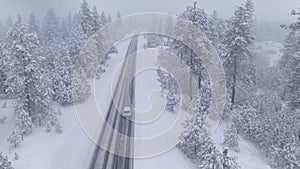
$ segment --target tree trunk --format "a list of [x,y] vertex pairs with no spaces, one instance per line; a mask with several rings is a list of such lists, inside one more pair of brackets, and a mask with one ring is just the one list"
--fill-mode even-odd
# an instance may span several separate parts
[[192,74],[193,61],[193,57],[192,59],[193,55],[191,51],[190,60],[190,100],[194,99],[193,98],[192,96],[193,96],[192,81],[193,72]]
[[234,65],[233,80],[232,89],[231,104],[231,109],[232,109],[235,103],[236,88],[236,81],[237,67],[237,59],[235,55],[234,60]]

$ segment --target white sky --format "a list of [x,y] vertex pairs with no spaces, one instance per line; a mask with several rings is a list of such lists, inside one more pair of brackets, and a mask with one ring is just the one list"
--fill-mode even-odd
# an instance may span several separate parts
[[[138,12],[157,12],[178,13],[184,10],[187,5],[192,4],[194,0],[88,0],[89,4],[97,6],[98,10],[109,12],[114,17],[117,11],[120,11],[122,15],[132,14]],[[19,13],[28,16],[32,12],[39,16],[43,17],[45,14],[48,8],[53,7],[59,15],[64,15],[71,11],[72,12],[78,11],[82,0],[0,0],[0,19],[3,20],[10,14],[14,16]],[[275,21],[281,21],[291,20],[289,14],[292,9],[296,9],[300,7],[300,0],[254,0],[255,6],[255,10],[256,19],[260,21],[264,20]],[[198,6],[204,8],[207,12],[211,12],[213,10],[217,10],[220,15],[227,18],[232,15],[237,6],[244,2],[244,0],[198,0]]]

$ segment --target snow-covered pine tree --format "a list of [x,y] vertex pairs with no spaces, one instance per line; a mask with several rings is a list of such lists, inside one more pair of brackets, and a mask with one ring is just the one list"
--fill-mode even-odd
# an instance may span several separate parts
[[58,118],[57,117],[60,112],[60,110],[56,111],[52,111],[52,112],[48,114],[47,118],[47,122],[45,126],[47,132],[49,132],[53,129],[51,128],[54,128],[56,133],[58,134],[62,134],[62,126],[61,126]]
[[55,72],[56,76],[54,84],[54,100],[60,104],[62,105],[66,105],[73,104],[74,102],[72,79],[73,78],[74,64],[73,64],[67,48],[61,48],[59,57],[55,60],[55,63],[56,67]]
[[208,133],[206,132],[204,128],[202,136],[199,141],[200,146],[197,155],[197,159],[196,164],[200,167],[198,168],[213,169],[240,169],[240,167],[238,163],[237,162],[236,157],[232,157],[228,155],[228,151],[225,153],[221,154],[217,149],[214,142],[213,142],[212,138],[209,137]]
[[278,157],[282,157],[277,159],[278,168],[289,169],[296,169],[300,168],[300,160],[299,162],[300,154],[300,150],[299,143],[296,143],[296,139],[295,136],[292,136],[287,143],[283,145],[282,149],[280,149],[278,153]]
[[91,35],[93,29],[92,24],[93,26],[93,18],[92,13],[90,9],[90,7],[87,1],[86,0],[82,0],[84,1],[82,2],[79,14],[79,21],[84,34],[87,36]]
[[108,22],[108,20],[105,13],[104,12],[103,10],[100,17],[100,21],[101,27],[105,26]]
[[241,167],[238,163],[237,161],[237,157],[228,156],[228,154],[223,154],[223,168],[221,169],[241,169]]
[[207,13],[203,10],[205,9],[201,9],[197,6],[197,2],[196,0],[192,6],[188,6],[185,11],[181,14],[179,16],[184,19],[190,21],[197,27],[208,37],[210,37],[211,32],[210,31],[209,25],[209,21]]
[[68,46],[69,55],[71,59],[73,64],[75,65],[77,61],[78,56],[87,38],[87,36],[85,35],[80,22],[80,14],[75,14],[73,17],[72,21],[73,21],[72,27],[70,32],[70,37],[67,42],[68,43],[67,47]]
[[[73,68],[82,46],[84,42],[84,33],[82,27],[82,17],[77,15],[73,19],[71,15],[69,15],[68,20],[63,21],[66,24],[59,24],[59,21],[53,9],[49,9],[49,10],[45,19],[44,28],[44,37],[45,53],[44,53],[47,58],[46,62],[48,65],[46,66],[48,70],[51,70],[51,77],[50,77],[54,94],[53,99],[57,102],[64,105],[68,104],[72,104],[74,100],[73,95],[72,81],[73,73]],[[71,29],[70,33],[66,33],[63,29]],[[48,30],[47,26],[54,29]],[[51,31],[56,30],[56,33]]]
[[31,133],[31,131],[34,127],[34,125],[31,117],[27,111],[25,111],[22,109],[17,116],[17,120],[16,122],[17,126],[21,129],[21,131],[27,134]]
[[242,102],[254,92],[255,76],[255,71],[256,69],[254,65],[254,54],[252,48],[253,43],[254,39],[253,30],[253,4],[251,0],[247,0],[245,4],[236,10],[234,16],[230,19],[229,24],[229,29],[226,33],[224,42],[224,48],[225,50],[222,57],[225,57],[224,66],[227,77],[228,86],[228,90],[230,93],[231,104],[233,105],[238,102]]
[[12,167],[12,163],[8,160],[7,156],[5,156],[4,157],[3,152],[2,153],[0,149],[0,168],[3,169],[15,169]]
[[[51,85],[49,81],[49,75],[43,65],[46,60],[41,53],[41,47],[40,43],[36,34],[32,33],[27,33],[25,27],[22,23],[20,15],[14,25],[10,30],[7,35],[8,42],[6,47],[7,49],[7,57],[9,57],[9,64],[11,68],[6,72],[8,77],[6,83],[8,87],[7,91],[17,98],[17,102],[15,110],[17,117],[22,119],[16,119],[19,121],[18,126],[21,130],[31,130],[32,125],[22,125],[25,124],[30,124],[30,119],[34,122],[39,123],[47,114],[51,110],[52,104],[52,94]],[[26,119],[26,121],[21,121]]]
[[181,134],[180,139],[180,143],[179,141],[178,147],[185,155],[193,161],[196,162],[198,159],[198,153],[203,150],[201,150],[202,143],[201,140],[203,140],[203,130],[204,130],[203,126],[204,124],[203,115],[199,113],[196,113],[193,118],[187,120],[184,125],[185,129],[185,131]]
[[[110,54],[118,53],[118,51],[116,47],[115,46],[110,49],[110,50],[101,61],[99,65],[98,66],[96,74],[96,78],[100,80],[101,74],[105,73],[106,69],[108,66],[108,64],[107,63],[110,58]],[[104,12],[102,12],[100,17],[98,13],[97,12],[98,17],[97,15],[97,20],[99,20],[99,22],[98,29],[104,26],[112,21],[111,17],[109,14],[106,18],[106,16]]]
[[157,70],[158,78],[159,83],[160,81],[161,88],[161,92],[167,94],[166,99],[167,97],[167,102],[166,109],[172,112],[176,111],[175,110],[175,107],[178,106],[180,98],[179,94],[179,89],[178,85],[175,80],[172,76],[165,72],[160,69]]
[[300,107],[300,53],[300,9],[298,12],[294,10],[292,13],[293,16],[298,16],[297,21],[287,26],[284,26],[289,30],[289,34],[286,39],[284,48],[283,52],[283,56],[280,62],[280,66],[281,68],[284,72],[287,78],[285,86],[285,99],[288,103],[291,108],[294,109],[299,109]]
[[7,86],[5,85],[6,77],[5,69],[7,68],[6,63],[5,55],[4,51],[5,53],[5,48],[4,37],[1,36],[0,39],[0,95],[5,93]]
[[198,153],[197,154],[197,164],[199,168],[208,169],[223,169],[223,158],[221,153],[217,150],[215,145],[212,139],[207,136],[203,135],[203,138],[198,142],[201,142]]
[[[58,64],[65,68],[63,70],[62,68],[62,73],[59,77],[66,76],[64,80],[60,79],[64,82],[59,84],[63,92],[59,94],[62,102],[66,102],[61,104],[69,104],[71,103],[67,103],[71,101],[75,103],[81,102],[83,101],[89,96],[90,92],[90,87],[87,83],[86,79],[87,77],[86,73],[82,70],[81,69],[80,74],[78,74],[74,75],[74,72],[75,66],[78,62],[78,57],[80,53],[82,48],[88,37],[84,32],[82,28],[82,20],[81,22],[82,16],[82,12],[74,15],[72,21],[73,19],[73,25],[71,30],[71,34],[69,40],[67,41],[68,45],[68,54],[67,54],[60,58],[61,62],[63,60],[67,62],[71,59],[71,64],[65,65],[64,63]],[[76,98],[75,99],[74,92],[78,93]],[[74,91],[76,85],[78,90]],[[72,82],[71,86],[69,83]]]
[[55,12],[53,8],[49,8],[51,9],[48,9],[47,13],[44,19],[42,27],[43,33],[43,41],[48,45],[52,43],[58,42],[57,38],[59,37],[59,18],[57,17]]
[[233,149],[234,151],[239,152],[238,136],[237,129],[236,131],[235,125],[232,125],[225,131],[224,136],[224,140],[223,145],[227,146],[228,147]]
[[11,144],[16,148],[21,141],[21,138],[19,134],[16,134],[18,133],[14,130],[13,129],[12,133],[7,140],[7,141]]
[[70,37],[71,32],[69,31],[71,30],[73,25],[72,14],[68,14],[68,17],[64,18],[61,19],[61,21],[59,25],[59,37],[62,39],[63,43],[66,43]]
[[[206,93],[205,91],[209,90],[209,79],[205,70],[205,68],[198,56],[195,55],[193,51],[179,41],[174,40],[172,44],[170,46],[171,50],[175,52],[182,60],[186,61],[186,64],[190,66],[192,72],[190,72],[190,82],[189,86],[191,86],[191,80],[193,75],[195,75],[198,79],[198,89],[200,90],[201,98],[203,98],[203,94]],[[195,1],[193,6],[188,6],[185,11],[181,14],[179,16],[184,19],[192,22],[193,26],[194,25],[201,31],[209,38],[211,33],[211,31],[209,27],[209,23],[208,16],[204,10],[197,7],[197,3]],[[180,35],[183,30],[179,29],[183,23],[178,22],[175,27],[173,31],[175,35]],[[193,32],[186,32],[192,37],[194,37]],[[194,90],[189,92],[194,93]],[[181,38],[186,38],[184,37],[178,37]]]
[[100,16],[96,7],[94,5],[91,12],[92,20],[92,32],[94,33],[100,29],[101,25]]
[[55,85],[54,84],[56,80],[57,75],[51,71],[56,70],[56,64],[55,60],[60,56],[60,52],[62,45],[60,44],[64,41],[60,38],[60,31],[59,18],[57,17],[55,12],[53,8],[50,8],[47,12],[46,16],[44,19],[42,27],[42,39],[43,55],[46,59],[44,63],[42,64],[46,69],[47,70],[51,72],[48,77],[52,82],[52,89],[53,89]]
[[73,92],[75,93],[74,100],[75,104],[76,103],[84,102],[89,96],[91,91],[91,88],[89,84],[88,85],[87,77],[86,73],[81,69],[82,70],[78,70],[74,75],[73,80],[73,84],[72,84],[74,88]]
[[219,17],[216,11],[213,11],[213,14],[210,15],[208,19],[209,31],[210,29],[208,37],[212,42],[213,44],[219,52],[222,48],[222,42],[224,39],[226,28],[226,26],[224,20],[220,18]]
[[38,20],[37,20],[35,15],[33,14],[31,14],[29,18],[28,26],[27,31],[29,33],[33,33],[37,34],[38,38],[39,37],[41,36],[40,27]]
[[244,105],[237,108],[232,111],[233,113],[234,124],[236,127],[238,133],[242,133],[248,137],[255,139],[255,138],[259,136],[257,132],[259,131],[257,131],[259,124],[260,123],[256,120],[259,118],[259,113],[256,107],[252,105],[251,101],[247,101]]

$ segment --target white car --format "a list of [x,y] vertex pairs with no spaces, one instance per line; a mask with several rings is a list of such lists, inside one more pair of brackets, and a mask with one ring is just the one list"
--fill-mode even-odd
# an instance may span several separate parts
[[131,111],[130,107],[124,107],[124,109],[122,115],[125,117],[130,117],[131,115]]

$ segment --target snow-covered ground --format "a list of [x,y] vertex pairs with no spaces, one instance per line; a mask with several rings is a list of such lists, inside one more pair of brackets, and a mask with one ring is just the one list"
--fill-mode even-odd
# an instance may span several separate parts
[[[1,113],[4,112],[8,118],[8,120],[5,124],[0,126],[1,130],[0,139],[0,148],[9,158],[13,162],[13,166],[17,169],[51,169],[58,168],[66,169],[70,168],[79,169],[86,165],[87,159],[92,149],[92,143],[82,130],[77,120],[77,117],[73,108],[74,107],[61,108],[62,114],[60,118],[61,123],[63,127],[63,134],[59,135],[54,132],[47,133],[44,128],[39,128],[35,129],[31,135],[24,137],[24,139],[17,148],[12,148],[6,141],[10,133],[14,128],[13,108],[10,107],[5,110],[1,109]],[[13,160],[14,154],[16,151],[19,154],[20,158],[19,160]],[[8,102],[11,103],[7,106],[12,106],[12,102]]]
[[[271,169],[267,163],[265,158],[262,152],[259,151],[255,145],[251,142],[239,136],[239,144],[240,152],[236,152],[229,150],[229,155],[237,156],[238,158],[238,162],[242,168],[243,169]],[[224,135],[225,130],[229,127],[228,123],[224,122],[221,122],[215,132],[213,136],[213,139],[216,144],[217,148],[222,152],[224,150],[224,146],[222,144],[224,139]]]

